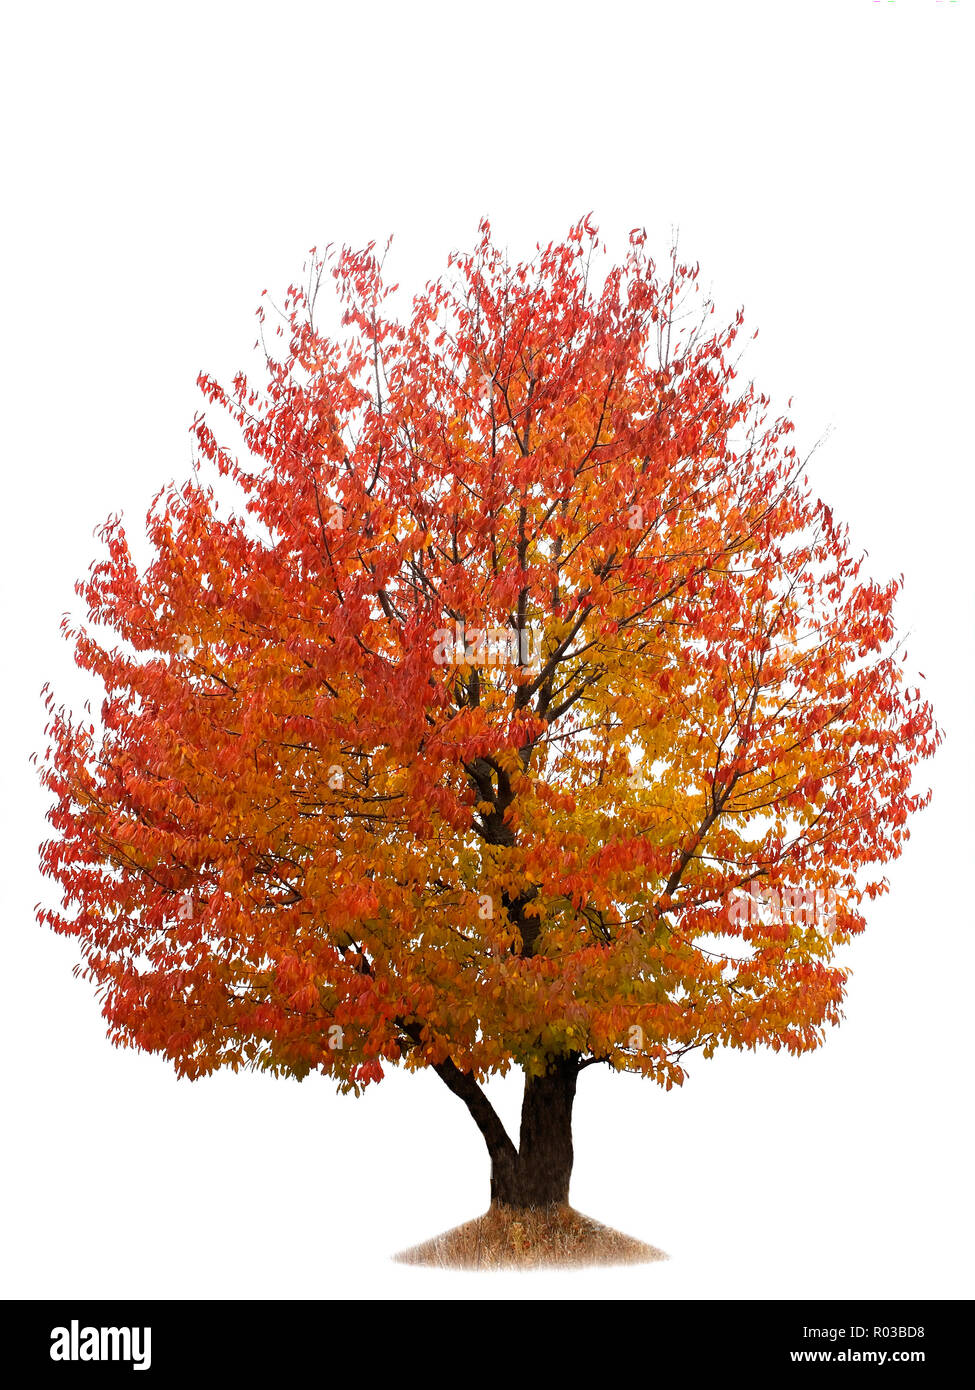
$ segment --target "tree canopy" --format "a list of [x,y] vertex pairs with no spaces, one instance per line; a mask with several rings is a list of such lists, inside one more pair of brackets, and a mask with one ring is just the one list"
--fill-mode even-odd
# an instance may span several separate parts
[[[793,425],[739,373],[743,315],[722,326],[677,252],[659,269],[636,231],[621,264],[603,270],[598,235],[587,219],[526,263],[511,264],[484,221],[475,244],[403,308],[375,247],[317,252],[278,310],[260,310],[263,355],[257,377],[199,381],[209,407],[194,422],[199,467],[158,495],[146,521],[152,559],[138,566],[118,515],[101,530],[104,552],[78,587],[87,617],[66,622],[79,665],[105,685],[99,721],[76,719],[48,695],[50,745],[42,774],[55,799],[42,864],[64,897],[40,919],[78,939],[113,1040],[163,1054],[187,1077],[245,1064],[301,1077],[317,1069],[352,1091],[382,1077],[384,1063],[436,1067],[457,1090],[516,1065],[535,1078],[574,1058],[680,1084],[689,1048],[814,1048],[840,1016],[846,978],[836,948],[863,929],[865,902],[886,889],[881,867],[899,854],[925,793],[911,790],[912,770],[940,741],[931,708],[908,678],[892,615],[901,579],[872,582],[792,445]],[[330,331],[316,315],[331,282],[342,306]],[[219,407],[237,444],[220,443]]]

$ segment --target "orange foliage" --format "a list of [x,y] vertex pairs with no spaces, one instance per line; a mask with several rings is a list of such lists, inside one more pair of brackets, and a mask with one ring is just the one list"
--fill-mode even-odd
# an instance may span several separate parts
[[[140,572],[117,517],[103,528],[106,553],[80,585],[88,623],[69,626],[79,664],[105,684],[99,727],[75,721],[48,696],[50,746],[43,776],[56,797],[42,866],[63,888],[63,907],[39,915],[79,941],[114,1040],[165,1054],[185,1076],[250,1064],[300,1076],[317,1068],[354,1091],[382,1076],[383,1063],[453,1065],[479,1078],[515,1064],[537,1076],[558,1056],[602,1061],[673,1085],[689,1047],[813,1048],[840,1015],[845,978],[834,951],[864,926],[863,899],[886,888],[875,868],[901,853],[909,817],[928,797],[911,791],[911,768],[940,742],[930,707],[906,681],[891,614],[899,582],[870,582],[829,509],[811,493],[784,419],[735,370],[742,317],[717,330],[692,269],[673,260],[659,273],[634,232],[625,261],[593,286],[597,237],[587,220],[529,264],[510,266],[483,222],[478,243],[399,315],[373,248],[315,256],[307,285],[290,288],[260,387],[241,373],[228,390],[202,375],[207,401],[228,410],[242,438],[236,453],[221,445],[203,414],[194,423],[203,475],[160,493],[146,521],[153,560]],[[749,884],[832,908],[828,931],[814,914],[735,910]],[[330,337],[316,326],[315,301],[330,272],[342,302],[342,329]]]

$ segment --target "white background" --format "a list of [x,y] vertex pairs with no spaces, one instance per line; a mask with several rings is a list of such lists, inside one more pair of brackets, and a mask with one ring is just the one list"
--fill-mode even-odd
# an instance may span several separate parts
[[[975,0],[574,3],[371,4],[29,5],[7,13],[4,65],[3,583],[5,638],[2,804],[4,1291],[8,1296],[321,1297],[971,1297],[972,432],[971,73]],[[311,244],[395,237],[391,265],[404,287],[422,287],[489,214],[498,239],[523,256],[589,211],[618,255],[632,226],[644,225],[662,258],[673,226],[727,316],[741,303],[760,334],[749,355],[758,385],[792,407],[804,446],[833,426],[813,477],[880,579],[905,572],[900,618],[947,741],[921,775],[936,791],[849,961],[854,970],[843,1027],[806,1059],[736,1054],[694,1064],[680,1093],[590,1068],[579,1081],[573,1204],[667,1250],[669,1262],[626,1269],[497,1276],[404,1269],[389,1254],[484,1210],[488,1160],[466,1112],[433,1075],[393,1076],[356,1102],[317,1077],[300,1084],[248,1076],[180,1083],[160,1059],[110,1047],[89,985],[71,978],[77,947],[34,925],[33,903],[54,891],[36,872],[46,804],[27,756],[43,746],[42,681],[73,705],[87,695],[57,628],[97,547],[91,530],[117,508],[135,532],[153,493],[188,470],[196,372],[249,365],[257,297],[294,279]],[[514,1121],[517,1090],[501,1082],[490,1089]]]

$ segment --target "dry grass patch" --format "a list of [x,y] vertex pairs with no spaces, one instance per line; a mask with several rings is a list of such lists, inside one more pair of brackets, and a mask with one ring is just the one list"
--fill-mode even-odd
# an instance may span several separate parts
[[615,1265],[650,1262],[668,1258],[665,1252],[603,1225],[565,1205],[523,1210],[499,1205],[491,1207],[485,1214],[393,1257],[401,1263],[463,1269],[527,1268],[562,1266]]

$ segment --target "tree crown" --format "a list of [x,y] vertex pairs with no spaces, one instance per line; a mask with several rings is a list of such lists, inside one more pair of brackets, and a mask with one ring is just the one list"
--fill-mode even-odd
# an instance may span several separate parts
[[[929,799],[911,791],[911,771],[941,740],[929,705],[907,684],[891,612],[900,581],[871,583],[828,507],[812,494],[786,420],[737,371],[743,316],[720,328],[677,254],[659,272],[634,232],[624,261],[593,285],[598,236],[587,220],[525,264],[510,264],[482,222],[477,243],[398,315],[375,247],[313,254],[306,283],[290,287],[269,347],[260,386],[241,372],[228,389],[201,375],[206,400],[229,411],[242,445],[232,453],[202,413],[194,423],[200,466],[188,483],[163,490],[146,519],[152,562],[137,567],[118,516],[101,531],[107,552],[78,586],[88,622],[68,625],[78,663],[105,683],[100,727],[76,721],[48,696],[50,746],[42,773],[55,798],[42,867],[61,884],[64,904],[41,919],[78,937],[114,1040],[164,1053],[185,1076],[249,1064],[299,1076],[318,1068],[353,1090],[382,1075],[382,1061],[455,1066],[478,1077],[517,1064],[534,1076],[567,1054],[679,1083],[683,1053],[698,1046],[813,1048],[840,1015],[845,978],[835,948],[864,927],[863,902],[886,889],[875,868],[900,854],[910,815]],[[325,333],[315,307],[330,273],[342,304],[341,330]]]

